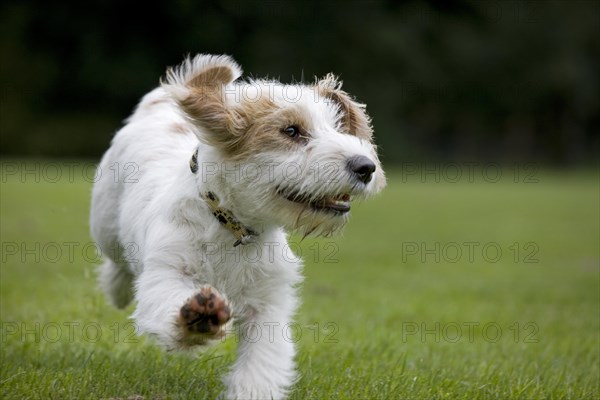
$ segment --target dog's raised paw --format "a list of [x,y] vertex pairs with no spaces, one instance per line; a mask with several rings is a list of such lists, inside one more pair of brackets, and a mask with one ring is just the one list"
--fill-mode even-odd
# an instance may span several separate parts
[[218,291],[210,286],[206,286],[193,296],[181,307],[180,311],[179,320],[180,324],[188,334],[201,334],[214,337],[221,337],[224,333],[222,328],[228,322],[231,317],[231,311],[224,297],[220,295]]

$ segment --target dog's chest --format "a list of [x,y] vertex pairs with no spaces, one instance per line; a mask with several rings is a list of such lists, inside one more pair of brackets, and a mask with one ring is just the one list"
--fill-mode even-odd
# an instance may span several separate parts
[[244,245],[233,246],[234,240],[229,232],[223,233],[223,229],[213,233],[213,239],[196,243],[196,262],[184,272],[199,284],[210,284],[226,296],[236,310],[244,312],[248,310],[260,308],[272,301],[277,295],[278,288],[291,288],[301,281],[301,260],[293,253],[284,237],[266,237],[267,241],[259,239],[252,243]]

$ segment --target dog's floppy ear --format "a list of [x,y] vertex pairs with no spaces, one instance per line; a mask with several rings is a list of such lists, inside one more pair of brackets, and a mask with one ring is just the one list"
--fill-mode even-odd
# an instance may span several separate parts
[[217,56],[200,54],[192,58],[188,58],[180,65],[167,71],[166,80],[162,82],[162,87],[169,92],[179,104],[181,108],[194,123],[210,133],[202,138],[216,144],[227,145],[231,143],[232,139],[238,136],[243,129],[244,123],[240,108],[233,104],[228,104],[225,94],[225,88],[242,75],[242,71],[239,65],[229,56]]
[[335,102],[339,105],[342,116],[341,122],[345,130],[349,133],[360,138],[370,141],[372,140],[373,132],[371,125],[371,120],[365,110],[366,106],[353,100],[349,94],[341,89],[343,83],[330,73],[316,83],[317,89],[320,95]]

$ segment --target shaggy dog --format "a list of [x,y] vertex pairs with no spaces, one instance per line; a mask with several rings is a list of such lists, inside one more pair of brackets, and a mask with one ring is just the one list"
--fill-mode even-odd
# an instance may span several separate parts
[[90,231],[107,259],[100,269],[100,285],[114,305],[122,309],[134,300],[137,305],[132,316],[139,332],[151,335],[168,349],[187,349],[223,337],[232,324],[253,339],[239,341],[237,360],[225,379],[225,398],[284,398],[295,380],[294,344],[284,336],[283,328],[290,323],[298,304],[296,286],[302,281],[300,260],[290,256],[286,232],[294,231],[303,235],[331,235],[347,222],[352,200],[373,194],[385,187],[385,179],[373,141],[370,120],[363,107],[341,89],[341,83],[331,74],[313,84],[285,85],[273,80],[238,80],[242,69],[228,56],[198,55],[167,71],[166,80],[144,97],[101,160],[93,193]]

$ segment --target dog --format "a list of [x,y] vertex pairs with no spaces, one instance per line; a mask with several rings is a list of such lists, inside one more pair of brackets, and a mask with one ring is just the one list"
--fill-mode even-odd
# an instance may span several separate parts
[[342,89],[342,84],[332,73],[314,83],[283,84],[274,80],[240,80],[241,68],[230,56],[200,55],[186,58],[179,66],[168,69],[159,87],[145,95],[130,118],[116,134],[99,165],[92,193],[90,232],[106,258],[99,271],[99,284],[115,307],[123,308],[135,300],[134,320],[138,334],[148,334],[169,350],[183,350],[214,343],[236,327],[246,332],[262,327],[262,335],[247,333],[254,340],[240,340],[235,363],[225,377],[224,398],[257,399],[285,399],[297,378],[294,343],[286,339],[283,330],[292,320],[299,302],[296,289],[302,280],[301,259],[289,256],[288,233],[328,236],[340,230],[347,222],[352,201],[372,196],[387,184],[374,142],[371,121],[364,107]]

